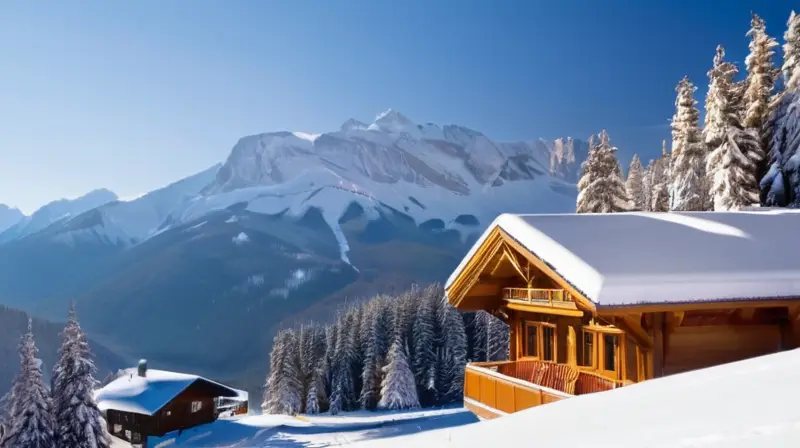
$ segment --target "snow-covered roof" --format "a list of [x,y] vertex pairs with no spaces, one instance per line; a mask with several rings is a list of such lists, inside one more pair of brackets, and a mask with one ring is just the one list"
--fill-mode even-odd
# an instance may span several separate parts
[[122,375],[104,387],[95,392],[95,399],[101,411],[110,409],[146,415],[152,415],[168,403],[196,381],[201,381],[218,388],[220,396],[232,397],[241,400],[248,400],[247,392],[235,389],[199,376],[153,369],[147,369],[145,377],[138,376],[136,367],[124,371]]
[[800,210],[767,210],[731,212],[648,213],[644,212],[604,214],[500,215],[483,234],[447,281],[446,289],[452,284],[488,235],[498,226],[547,265],[599,307],[610,307],[623,305],[754,299],[800,298],[800,259],[791,250],[800,246]]

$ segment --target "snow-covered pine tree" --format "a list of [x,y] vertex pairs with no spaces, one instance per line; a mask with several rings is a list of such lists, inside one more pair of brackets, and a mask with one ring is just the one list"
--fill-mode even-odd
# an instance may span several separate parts
[[59,359],[54,367],[51,384],[53,411],[58,428],[56,432],[57,446],[63,448],[107,448],[111,446],[110,436],[107,432],[101,413],[94,399],[94,389],[97,382],[94,377],[96,370],[90,351],[87,339],[78,322],[74,301],[70,305],[68,321],[62,333],[62,345],[59,351]]
[[688,77],[684,77],[677,86],[676,111],[672,121],[672,152],[670,202],[670,210],[679,211],[703,211],[711,207],[708,198],[708,183],[705,170],[707,151],[702,139],[701,131],[699,127],[699,112],[696,106],[697,102],[693,97],[696,87],[689,81]]
[[464,374],[464,369],[467,362],[467,337],[464,322],[459,311],[446,302],[444,306],[445,314],[442,325],[444,338],[442,349],[440,352],[444,359],[442,363],[443,367],[440,372],[439,401],[444,404],[454,402],[463,398]]
[[800,164],[797,156],[800,152],[800,17],[792,11],[787,26],[787,30],[784,35],[784,62],[782,68],[784,89],[773,101],[773,108],[770,118],[773,131],[769,146],[769,164],[767,172],[760,182],[762,203],[768,206],[800,206]]
[[435,298],[428,294],[424,294],[418,304],[416,315],[412,325],[412,334],[411,345],[413,349],[413,355],[411,363],[417,386],[418,396],[423,407],[435,404],[437,398],[436,387],[436,375],[437,357],[436,336],[435,332],[436,306]]
[[318,412],[324,393],[323,369],[325,358],[325,338],[326,336],[325,329],[315,324],[301,326],[299,333],[300,359],[300,373],[302,388],[303,403],[302,412],[311,413],[307,408],[309,399],[313,399]]
[[380,389],[383,376],[382,368],[385,364],[392,335],[391,310],[391,304],[390,299],[383,297],[378,297],[372,300],[369,314],[364,317],[370,320],[369,337],[365,340],[364,353],[364,369],[362,373],[363,385],[360,398],[361,406],[367,410],[376,410],[380,397]]
[[710,81],[708,96],[706,100],[707,113],[706,118],[705,141],[710,151],[707,160],[706,170],[709,181],[709,195],[713,203],[713,210],[722,211],[732,210],[759,204],[759,190],[756,174],[757,167],[756,163],[759,144],[754,134],[744,130],[735,100],[734,83],[733,79],[738,71],[734,65],[724,61],[724,48],[718,45],[713,67],[708,73]]
[[44,383],[40,360],[35,357],[38,351],[35,345],[31,320],[29,319],[27,332],[23,337],[20,346],[20,359],[19,386],[11,398],[14,402],[10,405],[14,412],[9,430],[5,435],[0,446],[18,448],[53,448],[56,444],[55,436],[56,428],[56,422],[52,412],[49,393]]
[[633,209],[633,205],[627,195],[616,155],[616,148],[611,146],[607,131],[603,130],[600,134],[598,143],[594,144],[594,138],[590,137],[590,148],[588,158],[582,165],[582,176],[578,184],[579,194],[578,192],[576,213],[605,213],[629,211]]
[[655,160],[650,171],[650,178],[649,207],[649,211],[660,212],[665,212],[669,211],[670,190],[670,178],[669,174],[670,156],[666,148],[666,139],[662,143],[662,153],[660,158]]
[[333,384],[330,399],[330,413],[335,415],[343,411],[350,411],[357,408],[357,400],[355,396],[354,374],[353,369],[356,348],[354,344],[355,338],[352,333],[357,332],[358,328],[355,321],[355,313],[351,309],[339,315],[338,324],[340,331],[334,356],[333,369]]
[[381,383],[380,400],[377,408],[393,410],[419,408],[419,403],[414,376],[409,366],[405,345],[400,337],[395,337],[388,354],[388,362],[382,369],[383,375],[383,379]]
[[279,331],[274,338],[270,362],[270,370],[265,389],[265,396],[261,407],[265,413],[274,414],[287,414],[292,415],[301,411],[302,405],[302,386],[300,376],[299,346],[297,336],[293,330],[284,329]]
[[744,127],[756,136],[758,143],[757,150],[748,155],[757,166],[756,178],[760,179],[766,173],[766,151],[773,134],[772,123],[769,118],[771,101],[778,71],[774,68],[773,57],[774,53],[773,48],[779,45],[776,40],[767,35],[765,21],[753,12],[751,19],[751,27],[747,34],[750,39],[749,48],[750,52],[745,60],[747,71],[747,85],[744,95]]
[[646,181],[646,174],[638,154],[634,154],[630,164],[625,185],[628,196],[631,200],[635,210],[646,210],[646,204],[647,196],[645,183]]

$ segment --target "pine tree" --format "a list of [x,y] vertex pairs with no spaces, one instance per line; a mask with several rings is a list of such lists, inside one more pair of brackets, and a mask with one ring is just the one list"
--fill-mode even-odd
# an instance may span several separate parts
[[646,205],[647,196],[645,182],[646,173],[639,157],[638,154],[634,154],[628,172],[627,180],[625,185],[627,194],[633,203],[634,209],[637,210],[646,210],[647,206]]
[[419,408],[419,403],[414,376],[408,364],[406,351],[400,337],[395,337],[388,354],[388,362],[382,369],[384,377],[381,383],[381,396],[378,405],[379,408],[393,410]]
[[274,414],[286,414],[293,415],[300,412],[302,407],[302,388],[299,362],[299,347],[296,334],[290,330],[279,330],[274,339],[270,362],[270,371],[265,388],[265,396],[261,407],[265,413]]
[[352,309],[340,315],[338,325],[340,330],[333,362],[333,385],[330,400],[330,412],[335,415],[343,411],[349,411],[357,409],[359,399],[355,395],[354,377],[356,373],[353,369],[356,349],[354,345],[355,338],[354,334],[359,330],[355,318],[355,314]]
[[797,155],[800,150],[800,17],[792,11],[787,26],[787,30],[784,35],[784,63],[782,67],[784,90],[774,98],[770,122],[774,130],[769,146],[769,169],[760,182],[762,202],[768,206],[800,206],[800,166]]
[[671,185],[670,180],[669,168],[671,159],[666,147],[666,141],[662,141],[662,153],[660,158],[654,161],[650,170],[648,211],[657,212],[665,212],[669,211],[670,190]]
[[745,60],[747,71],[747,85],[744,95],[744,127],[755,136],[758,143],[756,150],[747,155],[757,167],[756,175],[759,180],[765,173],[765,155],[773,134],[772,124],[770,120],[770,107],[777,73],[772,58],[774,54],[773,48],[778,45],[774,38],[769,37],[766,33],[765,21],[753,12],[751,20],[751,28],[746,35],[750,38],[749,48],[750,52]]
[[[448,403],[458,401],[463,397],[464,371],[467,361],[467,337],[464,322],[459,312],[449,304],[444,304],[445,316],[443,321],[444,333],[444,339],[441,353],[444,358],[444,367],[441,373],[439,394],[441,403]],[[508,351],[508,346],[506,343],[505,353],[507,359]],[[501,336],[499,339],[509,340]],[[510,334],[506,330],[506,335]]]
[[392,333],[390,314],[391,309],[389,299],[384,297],[378,297],[373,301],[368,318],[371,323],[369,330],[369,336],[365,342],[364,367],[362,374],[363,386],[360,398],[360,403],[363,408],[369,410],[375,410],[380,399],[380,389],[383,375],[382,368],[385,364]]
[[11,408],[13,412],[11,426],[0,445],[4,447],[25,448],[52,448],[56,445],[55,435],[56,423],[52,412],[49,394],[44,382],[40,366],[41,362],[36,358],[37,350],[33,336],[31,319],[29,319],[27,332],[23,337],[20,346],[20,360],[19,385],[12,395]]
[[708,198],[708,183],[705,172],[706,158],[706,148],[702,141],[702,137],[699,125],[699,112],[696,106],[697,102],[693,97],[696,88],[685,76],[675,88],[678,94],[675,102],[676,110],[672,120],[672,154],[670,200],[670,210],[679,211],[702,211],[710,208],[710,202]]
[[437,362],[435,324],[436,312],[436,297],[426,294],[419,302],[416,315],[412,327],[412,341],[411,345],[413,348],[412,367],[417,383],[418,395],[423,406],[430,406],[436,402],[436,366]]
[[87,339],[78,322],[74,301],[70,305],[68,322],[62,334],[63,341],[59,353],[59,359],[53,370],[51,385],[53,401],[53,409],[58,429],[56,433],[57,445],[64,448],[108,448],[112,444],[101,414],[94,399],[95,377],[96,369],[92,360]]
[[594,137],[590,138],[590,148],[588,158],[582,165],[582,176],[578,184],[577,213],[603,213],[628,211],[633,209],[633,205],[629,199],[620,173],[619,164],[616,157],[616,148],[611,146],[607,132],[603,130],[600,135],[598,144],[594,144]]
[[744,130],[735,100],[734,84],[733,79],[738,70],[734,65],[724,61],[724,49],[718,45],[713,67],[708,73],[710,81],[708,96],[706,100],[707,113],[706,118],[705,141],[711,151],[707,160],[706,170],[710,181],[709,194],[713,202],[713,210],[723,211],[759,204],[759,191],[756,174],[757,167],[756,162],[759,144],[754,135]]

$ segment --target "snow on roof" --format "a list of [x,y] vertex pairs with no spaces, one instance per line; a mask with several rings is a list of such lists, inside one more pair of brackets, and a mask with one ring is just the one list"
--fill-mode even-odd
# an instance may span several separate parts
[[731,212],[646,213],[522,215],[502,214],[491,224],[447,281],[449,287],[492,230],[499,227],[549,265],[569,283],[600,307],[642,304],[780,298],[800,298],[800,258],[792,255],[789,248],[800,247],[800,211],[783,209]]
[[499,418],[474,424],[366,443],[362,446],[398,447],[475,447],[520,445],[514,441],[524,440],[526,445],[541,447],[604,447],[627,448],[652,447],[688,447],[729,448],[796,447],[800,438],[800,408],[796,404],[800,398],[797,374],[800,369],[800,349],[779,353],[647,381],[606,392],[584,395],[537,407]]
[[146,415],[152,415],[196,381],[203,381],[223,389],[226,395],[241,400],[248,400],[247,392],[237,390],[199,376],[153,369],[148,369],[144,378],[137,375],[137,368],[125,369],[124,374],[99,390],[95,391],[95,399],[101,411],[110,409]]

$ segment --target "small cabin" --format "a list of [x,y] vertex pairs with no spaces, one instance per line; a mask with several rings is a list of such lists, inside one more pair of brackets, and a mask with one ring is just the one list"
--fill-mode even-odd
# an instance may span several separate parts
[[220,410],[217,406],[221,399],[230,399],[229,403],[235,403],[232,413],[246,413],[248,398],[247,393],[195,375],[149,369],[143,360],[137,368],[127,369],[115,380],[95,392],[95,399],[106,420],[109,433],[136,446],[147,447],[147,438],[151,436],[161,437],[170,432],[183,430],[215,421],[221,412],[230,412],[228,408]]
[[730,212],[578,214],[560,215],[500,215],[484,232],[445,284],[446,297],[455,308],[466,311],[484,310],[506,321],[511,329],[509,361],[468,364],[465,374],[465,406],[480,416],[491,418],[582,394],[600,392],[660,377],[800,347],[800,258],[792,251],[800,245],[800,212],[783,210]]

